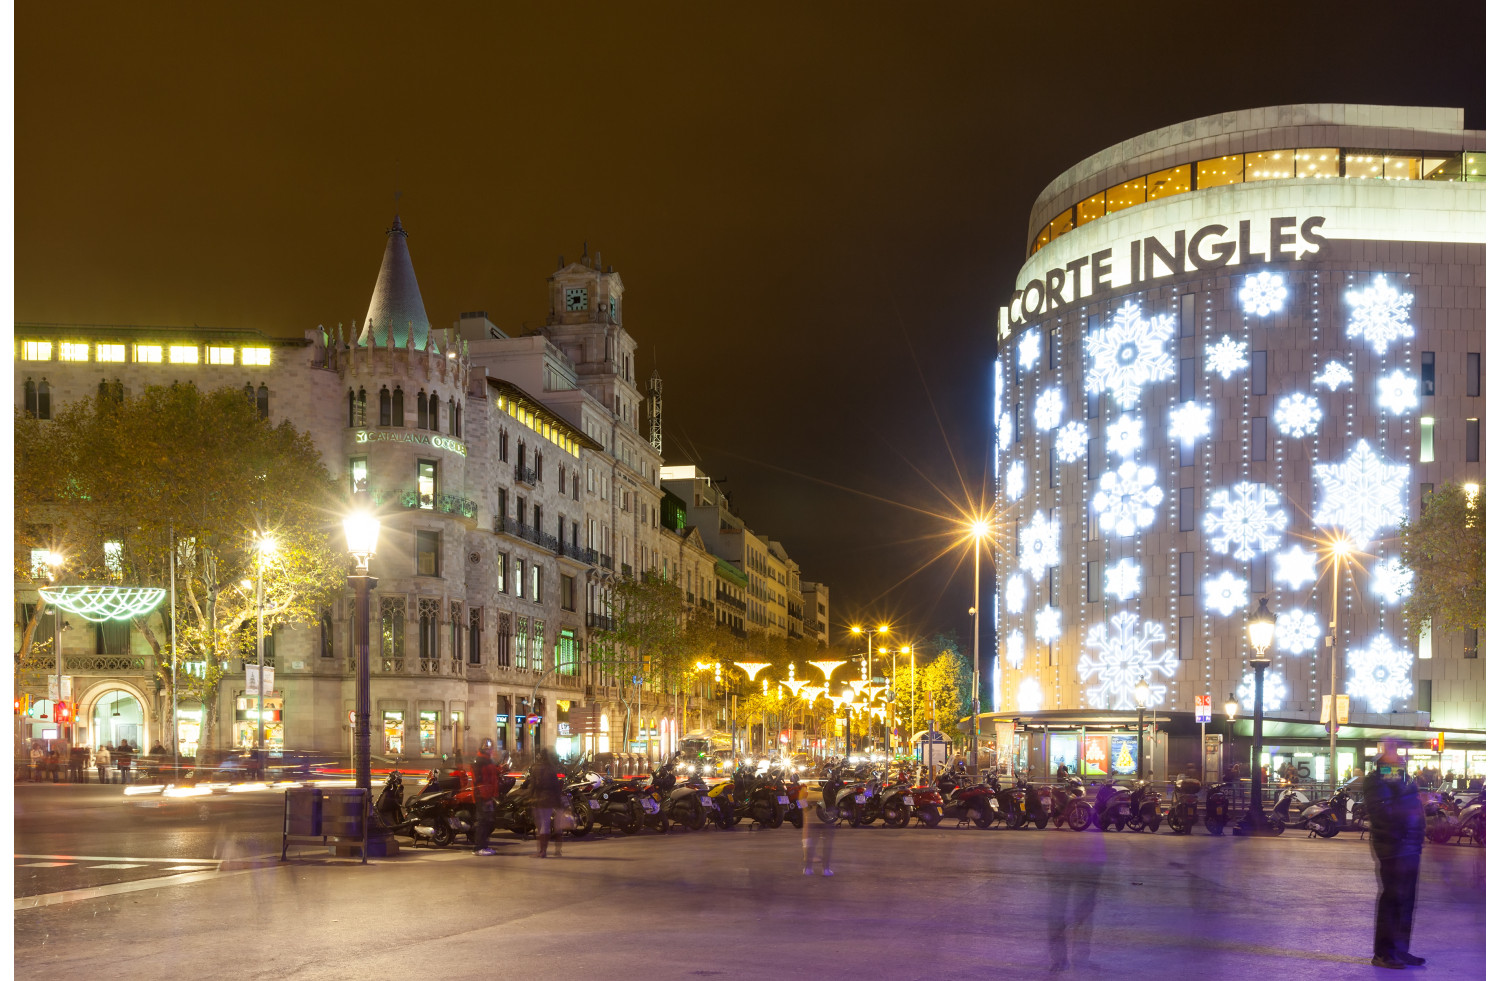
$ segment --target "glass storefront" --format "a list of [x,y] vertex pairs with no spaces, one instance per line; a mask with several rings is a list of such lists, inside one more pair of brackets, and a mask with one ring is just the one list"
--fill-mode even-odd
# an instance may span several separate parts
[[387,711],[383,713],[382,721],[383,727],[383,754],[389,756],[401,756],[404,752],[404,738],[405,732],[404,711]]
[[143,706],[134,696],[123,690],[116,689],[103,693],[96,702],[91,719],[91,732],[92,744],[96,747],[107,742],[111,746],[118,746],[121,740],[127,740],[131,746],[140,750],[145,731]]
[[[234,745],[241,749],[254,749],[257,744],[257,722],[256,697],[251,695],[237,697],[235,701],[234,730]],[[264,697],[261,715],[264,721],[264,747],[271,753],[280,753],[283,749],[283,701],[281,696],[268,694]]]
[[420,755],[424,757],[435,757],[438,753],[438,725],[439,713],[435,711],[421,711],[419,715],[418,724]]
[[190,704],[182,703],[178,706],[177,719],[177,728],[178,754],[182,757],[196,757],[198,753],[203,713],[201,704],[197,703]]
[[1070,773],[1077,774],[1079,759],[1079,740],[1077,734],[1049,734],[1047,738],[1049,743],[1048,750],[1048,774],[1055,774],[1059,765],[1065,765]]

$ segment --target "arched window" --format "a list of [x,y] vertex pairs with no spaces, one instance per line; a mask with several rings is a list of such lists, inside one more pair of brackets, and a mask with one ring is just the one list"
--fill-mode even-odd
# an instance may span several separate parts
[[348,427],[355,427],[355,394],[351,387],[348,394]]
[[398,386],[394,392],[392,404],[392,425],[398,427],[404,427],[404,394],[402,389]]
[[367,402],[365,390],[361,387],[354,401],[353,425],[362,427],[366,425],[366,410]]
[[391,425],[391,395],[388,387],[382,386],[379,395],[379,425],[383,427],[387,427]]
[[456,424],[455,403],[451,396],[448,401],[448,410],[449,436],[456,436],[455,428]]
[[37,389],[35,383],[30,378],[26,378],[24,385],[24,408],[25,414],[33,418],[37,417]]
[[267,386],[263,384],[257,390],[256,402],[258,414],[260,419],[264,420],[268,419],[269,411],[269,392]]
[[417,398],[417,428],[424,430],[428,428],[428,403],[425,395],[425,391],[419,391]]
[[430,430],[435,432],[440,430],[440,420],[439,415],[440,409],[440,405],[437,393],[435,392],[429,396],[429,426]]
[[50,385],[43,379],[39,384],[37,390],[37,408],[36,415],[37,419],[49,420],[51,416],[50,395]]
[[454,435],[458,438],[462,438],[462,409],[461,405],[455,405],[453,410],[454,412]]
[[[244,387],[244,394],[248,402],[253,404],[255,401],[255,391],[252,385],[248,381]],[[351,393],[351,402],[352,400],[352,391]]]

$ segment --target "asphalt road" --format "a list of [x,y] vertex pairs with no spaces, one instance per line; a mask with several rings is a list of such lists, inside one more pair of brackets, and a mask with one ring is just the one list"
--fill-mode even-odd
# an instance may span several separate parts
[[[1055,830],[845,829],[836,832],[833,878],[801,875],[800,834],[791,828],[567,840],[562,859],[535,860],[535,844],[501,834],[494,858],[475,857],[463,849],[409,849],[362,867],[302,845],[287,864],[254,859],[279,850],[279,804],[245,794],[223,816],[154,821],[126,809],[117,790],[18,792],[17,853],[95,856],[76,865],[147,864],[130,858],[215,866],[211,871],[161,874],[157,869],[19,868],[15,923],[17,977],[71,979],[92,972],[119,978],[223,972],[234,937],[259,938],[232,957],[237,978],[370,978],[511,973],[628,978],[760,977],[788,973],[829,979],[1045,977],[1055,959],[1081,977],[1162,975],[1225,978],[1313,976],[1321,981],[1387,976],[1369,965],[1375,885],[1368,845],[1355,835],[1321,841],[1296,832],[1270,839]],[[1432,958],[1422,978],[1473,978],[1484,976],[1484,850],[1468,845],[1429,847],[1424,855],[1412,951]],[[65,874],[116,883],[67,893]],[[23,870],[43,884],[21,888]]]

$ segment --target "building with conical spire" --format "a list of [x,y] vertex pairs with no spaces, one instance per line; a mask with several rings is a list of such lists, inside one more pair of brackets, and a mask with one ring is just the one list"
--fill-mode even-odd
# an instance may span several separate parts
[[388,231],[385,250],[364,323],[358,339],[359,346],[374,345],[381,348],[393,340],[395,347],[406,347],[409,339],[416,349],[426,348],[430,326],[412,263],[407,241],[407,234],[397,213]]

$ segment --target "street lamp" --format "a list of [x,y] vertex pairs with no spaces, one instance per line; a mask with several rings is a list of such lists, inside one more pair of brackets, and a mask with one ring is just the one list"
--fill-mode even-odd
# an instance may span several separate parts
[[263,625],[264,593],[263,575],[265,559],[275,553],[276,545],[274,538],[258,533],[256,540],[256,596],[257,618],[256,649],[257,672],[256,715],[256,747],[258,751],[263,749],[264,735],[264,716],[263,703],[265,687],[264,682],[264,629]]
[[1134,687],[1134,696],[1138,711],[1138,725],[1136,761],[1137,779],[1142,779],[1144,769],[1142,762],[1144,755],[1144,741],[1143,737],[1144,715],[1144,709],[1150,694],[1150,689],[1145,679],[1140,679]]
[[978,728],[980,675],[979,670],[979,627],[981,542],[987,540],[993,531],[989,517],[972,521],[971,530],[974,541],[975,570],[974,577],[974,603],[970,611],[973,621],[973,665],[971,691],[971,772],[978,775]]
[[[55,604],[53,608],[54,630],[54,648],[57,695],[52,701],[52,715],[57,728],[59,740],[64,737],[63,721],[58,708],[62,699],[62,649],[63,609]],[[44,561],[48,568],[49,582],[56,584],[65,558],[60,552],[50,551],[45,554]]]
[[1349,562],[1354,548],[1353,542],[1346,536],[1339,535],[1324,542],[1333,562],[1332,577],[1330,630],[1326,645],[1329,651],[1331,676],[1330,685],[1331,696],[1329,710],[1329,777],[1331,786],[1337,783],[1339,775],[1336,752],[1337,747],[1339,687],[1338,620],[1338,595],[1341,566]]
[[1266,598],[1260,598],[1258,610],[1250,616],[1247,623],[1247,631],[1255,656],[1249,660],[1255,674],[1255,691],[1252,758],[1251,763],[1251,801],[1245,817],[1236,831],[1242,834],[1266,834],[1268,825],[1261,798],[1262,778],[1260,759],[1262,748],[1263,701],[1263,677],[1270,660],[1266,653],[1273,639],[1276,616],[1269,611]]
[[881,624],[869,630],[859,625],[851,626],[851,634],[858,636],[862,634],[867,638],[867,653],[864,665],[864,678],[870,678],[870,662],[872,654],[873,636],[877,633],[883,636],[890,632],[890,624]]
[[[747,676],[749,681],[753,683],[760,671],[771,666],[769,662],[733,662],[734,666],[740,668]],[[731,716],[731,740],[733,745],[733,739],[737,726]],[[737,693],[734,697],[737,709]]]
[[364,792],[367,809],[371,805],[369,623],[370,591],[378,582],[370,573],[370,562],[376,551],[380,527],[378,519],[365,507],[364,494],[360,494],[358,508],[343,520],[348,551],[355,563],[355,573],[347,577],[356,594],[356,611],[355,642],[357,657],[355,724],[355,785]]
[[[1234,720],[1238,713],[1240,706],[1232,690],[1230,695],[1224,706],[1227,721],[1226,728],[1226,745],[1221,755],[1221,777],[1227,771],[1227,767],[1222,760],[1232,760],[1232,741]],[[1237,791],[1237,787],[1230,788],[1232,793]]]

